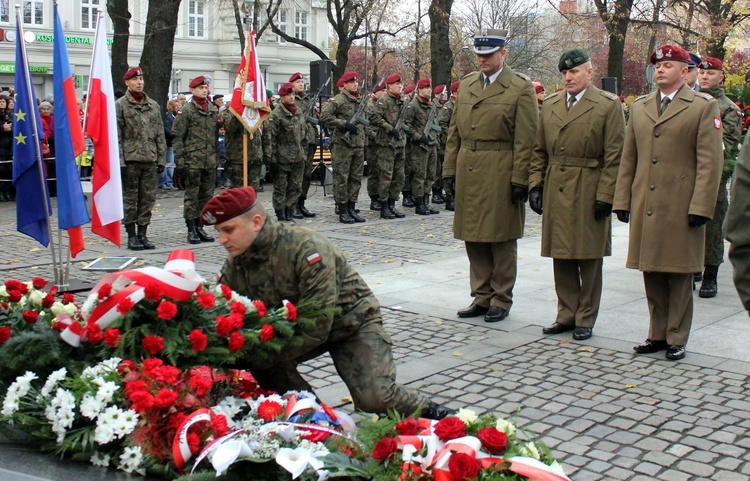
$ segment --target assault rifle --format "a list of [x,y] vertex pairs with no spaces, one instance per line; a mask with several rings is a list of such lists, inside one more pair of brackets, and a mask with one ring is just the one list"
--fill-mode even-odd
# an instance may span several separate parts
[[[448,83],[440,94],[437,102],[432,102],[430,112],[423,131],[423,136],[429,136],[432,130],[438,133],[442,131],[442,128],[434,122],[437,113],[437,109],[442,101],[446,92],[449,92],[450,83]],[[429,152],[429,148],[427,145],[420,142],[419,147]]]
[[315,125],[319,125],[319,119],[313,116],[315,106],[318,102],[320,96],[330,82],[330,75],[324,84],[323,84],[317,92],[314,97],[312,97],[308,106],[306,113],[305,113],[307,121]]
[[[397,133],[401,130],[407,132],[411,129],[406,125],[404,123],[404,116],[405,114],[411,99],[407,99],[404,95],[403,103],[393,130]],[[393,140],[400,140],[400,133],[398,138],[392,137],[388,145],[396,151],[397,147]]]
[[[365,108],[367,107],[367,103],[369,99],[363,95],[361,95],[360,102],[357,109],[352,117],[348,122],[355,125],[359,123],[365,126],[370,126],[370,121],[363,116]],[[341,137],[341,139],[348,147],[352,147],[350,136],[350,132],[346,131]],[[376,84],[375,89],[379,85],[384,81],[385,77],[381,81]],[[363,89],[363,93],[366,91]]]

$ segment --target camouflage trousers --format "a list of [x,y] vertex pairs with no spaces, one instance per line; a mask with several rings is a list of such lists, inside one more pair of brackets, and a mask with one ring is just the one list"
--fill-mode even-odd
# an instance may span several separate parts
[[345,145],[337,144],[332,144],[332,151],[333,183],[334,198],[337,203],[344,203],[349,201],[356,202],[360,191],[364,165],[364,149],[361,147],[349,147]]
[[379,172],[377,163],[378,151],[379,147],[376,144],[372,143],[367,145],[365,152],[365,159],[368,167],[367,190],[368,196],[372,199],[379,199]]
[[724,242],[723,227],[724,221],[728,208],[727,178],[722,175],[713,219],[706,224],[705,247],[705,265],[713,265],[717,266],[724,262]]
[[274,210],[277,211],[293,207],[300,199],[304,164],[301,162],[293,164],[279,164],[278,169],[278,173],[273,179],[274,190],[272,200]]
[[408,192],[412,186],[413,176],[413,159],[412,155],[413,147],[411,142],[407,141],[404,150],[404,176],[403,189]]
[[437,149],[436,165],[435,174],[435,181],[432,187],[433,190],[442,190],[442,174],[444,158],[445,154],[444,145],[442,147]]
[[303,169],[302,177],[301,192],[300,199],[307,199],[309,189],[311,182],[311,175],[313,170],[313,166],[315,154],[317,149],[317,144],[308,144],[307,151],[307,155]]
[[405,415],[416,413],[427,404],[428,400],[425,395],[396,382],[396,368],[392,353],[392,340],[383,327],[381,318],[366,324],[345,340],[326,344],[300,358],[273,365],[266,369],[251,369],[252,374],[261,387],[281,393],[291,390],[304,390],[313,391],[309,383],[303,379],[297,370],[298,364],[328,352],[333,360],[336,370],[348,388],[354,402],[355,409],[371,413],[386,413],[388,409],[393,409]]
[[436,146],[432,145],[425,146],[426,150],[419,144],[412,144],[412,175],[411,192],[416,197],[421,197],[425,194],[429,194],[435,182],[436,158]]
[[[242,163],[228,161],[225,165],[225,172],[233,187],[243,187],[243,178]],[[249,159],[247,167],[247,177],[248,185],[251,186],[255,189],[257,189],[259,185],[262,165],[262,159]]]
[[198,169],[190,168],[185,184],[184,207],[184,217],[187,221],[199,218],[201,212],[206,203],[210,200],[214,193],[216,177],[216,168],[204,168]]
[[377,153],[377,164],[379,179],[379,200],[385,202],[391,199],[395,200],[399,198],[400,192],[404,185],[404,150],[403,146],[398,146],[396,150],[388,146],[379,146]]
[[125,161],[125,176],[122,180],[123,190],[124,224],[136,224],[142,226],[149,226],[155,202],[158,183],[158,176],[156,162],[133,162]]

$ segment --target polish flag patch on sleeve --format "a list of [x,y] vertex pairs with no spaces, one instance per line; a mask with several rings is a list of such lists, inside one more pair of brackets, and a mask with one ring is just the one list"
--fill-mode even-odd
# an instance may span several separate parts
[[722,122],[720,117],[716,116],[714,118],[714,125],[715,129],[720,130],[722,127]]
[[321,255],[317,252],[306,257],[306,259],[309,265],[313,265],[321,261],[322,259]]

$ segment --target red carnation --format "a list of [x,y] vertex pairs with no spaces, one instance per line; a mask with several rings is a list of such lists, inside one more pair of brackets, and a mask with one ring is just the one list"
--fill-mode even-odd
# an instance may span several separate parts
[[260,300],[256,300],[252,302],[255,307],[259,317],[265,317],[267,313],[267,310],[265,304]]
[[192,389],[196,391],[196,394],[200,396],[205,396],[211,389],[213,383],[209,376],[203,376],[197,375],[191,377],[189,382]]
[[258,407],[258,416],[262,419],[269,422],[274,420],[281,414],[282,410],[282,405],[275,401],[267,400],[260,403]]
[[246,313],[246,307],[242,303],[235,301],[233,303],[232,301],[230,308],[233,313],[236,313],[242,316]]
[[13,290],[9,290],[7,291],[8,297],[9,302],[13,303],[21,301],[22,297],[23,299],[23,294],[18,290],[14,289]]
[[117,306],[117,312],[124,316],[128,314],[129,311],[133,308],[135,304],[130,298],[126,297],[119,302]]
[[238,330],[242,328],[244,324],[244,319],[242,315],[237,313],[232,313],[227,316],[229,320],[231,325],[231,329],[234,330]]
[[0,327],[0,344],[4,344],[5,343],[10,339],[11,335],[11,329],[8,327]]
[[220,437],[229,432],[229,426],[228,428],[227,418],[223,415],[216,415],[211,417],[212,428],[214,432],[214,437]]
[[413,418],[407,418],[395,425],[397,432],[401,435],[409,436],[418,434],[419,428],[419,424],[417,420]]
[[290,302],[286,301],[285,306],[288,312],[287,317],[288,320],[293,322],[296,321],[297,317],[297,310],[295,305]]
[[158,336],[152,335],[148,335],[142,340],[142,344],[145,350],[152,355],[154,355],[161,351],[164,347],[164,338]]
[[69,293],[64,293],[62,297],[62,303],[65,305],[76,302],[75,301],[75,297],[73,294]]
[[110,296],[112,291],[112,285],[109,283],[104,283],[99,289],[97,293],[99,301],[100,300],[102,300]]
[[384,462],[388,460],[396,454],[398,447],[397,441],[393,438],[389,437],[384,437],[377,443],[373,450],[372,456],[375,460],[380,462]]
[[207,346],[208,337],[199,329],[194,329],[189,335],[188,337],[191,342],[193,351],[200,352],[205,350]]
[[213,294],[209,292],[205,291],[198,294],[197,299],[196,298],[198,304],[202,307],[206,309],[210,309],[215,306],[216,300]]
[[187,443],[190,451],[193,455],[199,450],[201,442],[200,436],[197,434],[190,431],[187,435]]
[[33,278],[32,279],[32,284],[35,289],[43,289],[47,283],[48,282],[44,279],[40,277],[35,277]]
[[42,300],[42,307],[46,308],[50,308],[54,304],[55,300],[53,295],[51,294],[47,294]]
[[154,406],[158,408],[166,408],[172,406],[179,397],[177,393],[167,388],[161,388],[158,392],[154,400]]
[[220,288],[223,296],[226,300],[231,300],[233,294],[232,289],[228,286],[224,284],[220,284]]
[[245,339],[243,335],[238,331],[234,331],[229,338],[229,348],[230,352],[236,352],[242,349],[245,343]]
[[270,341],[274,336],[274,329],[272,325],[270,324],[264,324],[261,329],[259,335],[260,340],[265,342],[266,341]]
[[141,413],[153,407],[155,399],[153,395],[148,392],[144,390],[134,390],[128,394],[128,397],[131,401],[133,403],[131,407],[137,412]]
[[434,427],[434,433],[441,441],[446,442],[450,440],[462,437],[466,435],[466,426],[463,421],[456,417],[446,417],[438,422]]
[[162,301],[157,308],[157,314],[158,318],[167,321],[172,320],[176,315],[178,311],[178,308],[176,304],[170,301]]
[[227,337],[232,330],[232,323],[230,319],[224,316],[218,316],[216,319],[216,330],[217,334],[221,337]]
[[174,385],[178,382],[181,371],[177,367],[169,365],[163,365],[155,371],[155,379],[158,381],[163,382],[170,385]]
[[150,378],[156,377],[158,371],[164,364],[162,360],[157,358],[150,358],[142,361],[142,368],[144,375]]
[[148,283],[144,288],[144,294],[146,298],[154,302],[159,301],[163,295],[162,289],[158,284],[154,283]]
[[104,343],[113,349],[116,348],[118,343],[120,339],[120,333],[119,329],[114,328],[110,328],[104,331]]
[[99,343],[103,340],[104,336],[99,325],[95,323],[88,323],[85,329],[85,333],[87,338],[87,342],[92,345],[95,345]]
[[448,465],[449,471],[454,480],[459,481],[471,480],[477,478],[481,469],[480,463],[473,457],[467,454],[461,453],[454,453],[448,461]]
[[492,454],[501,454],[505,452],[507,444],[507,435],[494,427],[483,427],[477,434],[477,436],[486,450]]
[[22,316],[24,320],[27,324],[32,324],[37,322],[39,315],[36,311],[30,309],[22,313]]

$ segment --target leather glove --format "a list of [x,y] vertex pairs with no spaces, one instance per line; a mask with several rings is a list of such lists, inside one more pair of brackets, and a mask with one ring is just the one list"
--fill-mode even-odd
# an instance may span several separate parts
[[607,217],[610,217],[612,210],[612,204],[599,201],[596,201],[594,207],[594,216],[596,221],[600,221]]
[[395,140],[401,140],[401,135],[398,129],[394,128],[395,129],[392,129],[391,134]]
[[423,134],[418,140],[418,142],[425,145],[429,144],[429,138],[428,136]]
[[619,221],[624,223],[628,223],[630,218],[629,211],[619,210],[614,210],[613,212],[617,217]]
[[157,174],[162,174],[164,172],[165,168],[165,166],[163,165],[157,165]]
[[710,220],[709,218],[697,215],[690,215],[688,216],[689,220],[689,227],[694,228],[700,227],[704,225]]
[[359,131],[356,125],[352,123],[348,122],[344,125],[344,129],[349,132],[353,135],[358,135]]
[[541,215],[543,214],[543,189],[539,187],[536,187],[529,192],[529,203],[530,207],[536,214]]
[[271,162],[269,166],[269,170],[273,179],[277,178],[279,174],[279,166],[278,162]]
[[521,186],[513,184],[512,187],[512,200],[511,198],[513,204],[524,203],[528,200],[528,191],[526,187]]
[[455,195],[455,177],[447,177],[443,179],[442,183],[445,190],[447,194],[454,195]]

